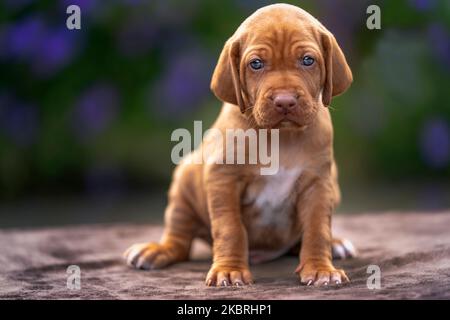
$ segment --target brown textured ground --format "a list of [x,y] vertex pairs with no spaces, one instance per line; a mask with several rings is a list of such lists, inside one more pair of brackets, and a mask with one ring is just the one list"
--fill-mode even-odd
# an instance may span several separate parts
[[[0,231],[0,298],[5,299],[211,299],[221,298],[242,299],[379,299],[450,298],[450,212],[436,213],[394,213],[336,216],[334,220],[335,234],[351,239],[360,251],[359,257],[351,260],[337,262],[338,266],[343,267],[352,280],[352,284],[339,288],[316,288],[300,286],[293,272],[297,264],[296,258],[286,257],[273,262],[251,267],[256,281],[252,287],[236,288],[204,288],[203,281],[209,266],[208,254],[205,246],[197,245],[194,251],[195,260],[177,265],[161,271],[138,271],[127,268],[121,259],[121,252],[132,243],[158,239],[162,229],[160,226],[142,225],[109,225],[30,230],[14,230]],[[66,288],[66,267],[73,264],[80,266],[82,274],[80,291],[71,291]],[[379,265],[382,272],[382,288],[378,290],[369,290],[366,285],[367,275],[366,271],[369,264]]]

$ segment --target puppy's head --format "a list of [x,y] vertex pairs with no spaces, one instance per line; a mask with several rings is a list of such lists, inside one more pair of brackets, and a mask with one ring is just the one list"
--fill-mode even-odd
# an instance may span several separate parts
[[309,124],[321,106],[329,106],[332,97],[344,92],[352,83],[352,73],[341,50],[332,34],[312,16],[300,8],[291,5],[279,4],[265,7],[257,11],[244,21],[235,33],[226,43],[220,56],[211,81],[211,89],[218,98],[225,102],[238,105],[243,113],[254,119],[257,126],[266,128],[289,127],[299,127]]

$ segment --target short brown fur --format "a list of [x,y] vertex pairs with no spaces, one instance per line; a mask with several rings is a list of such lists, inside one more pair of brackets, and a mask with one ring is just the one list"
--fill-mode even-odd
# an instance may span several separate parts
[[[331,215],[340,198],[336,167],[333,154],[333,128],[328,107],[332,97],[344,92],[352,83],[352,73],[333,35],[319,22],[303,10],[291,5],[278,4],[262,8],[246,19],[225,44],[212,77],[211,89],[224,104],[221,112],[213,127],[223,132],[227,129],[280,128],[280,166],[288,170],[298,168],[301,172],[286,197],[285,214],[289,223],[281,227],[274,223],[260,225],[261,208],[256,205],[256,200],[268,182],[267,178],[260,175],[260,165],[193,164],[188,161],[202,156],[202,150],[207,150],[215,140],[204,139],[203,144],[176,168],[169,194],[169,203],[165,215],[165,231],[160,243],[138,244],[131,247],[125,254],[130,264],[139,268],[159,268],[188,259],[192,241],[196,236],[211,241],[213,250],[213,263],[206,277],[206,285],[241,285],[253,282],[249,267],[249,257],[254,252],[263,252],[269,259],[283,254],[300,242],[298,274],[302,283],[321,285],[340,283],[348,281],[344,271],[335,268],[332,263]],[[272,98],[287,93],[296,96],[296,107],[286,115],[277,112]],[[263,60],[266,66],[262,72],[249,69],[249,62],[256,58]],[[314,57],[315,63],[310,67],[299,66],[299,60],[306,54]],[[277,212],[273,212],[273,220],[277,219]]]

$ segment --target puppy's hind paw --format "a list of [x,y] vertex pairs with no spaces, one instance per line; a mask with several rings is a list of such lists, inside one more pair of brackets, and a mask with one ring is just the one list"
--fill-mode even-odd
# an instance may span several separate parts
[[351,241],[344,239],[334,238],[332,241],[332,255],[333,259],[346,259],[355,257],[357,254],[357,252]]

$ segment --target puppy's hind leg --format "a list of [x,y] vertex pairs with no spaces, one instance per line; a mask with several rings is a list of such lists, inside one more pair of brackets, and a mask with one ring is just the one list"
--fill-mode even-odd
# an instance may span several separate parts
[[175,201],[171,199],[165,213],[165,229],[162,237],[160,243],[138,243],[133,245],[125,251],[124,256],[129,266],[139,269],[150,270],[163,268],[174,263],[184,261],[188,259],[193,238],[194,238],[194,232],[197,222],[190,207],[178,199]]
[[[331,243],[332,247],[332,257],[334,260],[345,259],[353,258],[357,256],[357,251],[351,241],[347,239],[343,238],[333,238]],[[298,256],[300,249],[302,243],[299,242],[291,248],[285,255],[292,256]]]
[[332,241],[332,255],[333,259],[346,259],[355,257],[357,254],[357,252],[354,246],[350,240],[341,238],[333,238]]

